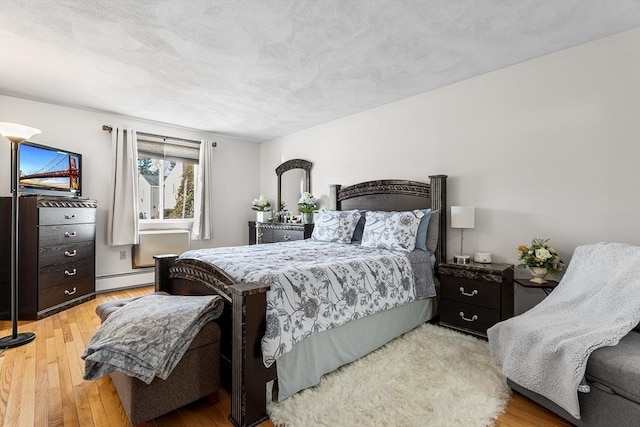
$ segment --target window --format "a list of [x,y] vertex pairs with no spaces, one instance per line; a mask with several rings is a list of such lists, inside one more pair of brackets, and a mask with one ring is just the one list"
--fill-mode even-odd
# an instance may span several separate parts
[[163,220],[193,218],[194,194],[194,169],[198,162],[199,152],[199,144],[184,142],[167,142],[166,139],[144,136],[138,136],[138,183],[139,205],[139,219]]

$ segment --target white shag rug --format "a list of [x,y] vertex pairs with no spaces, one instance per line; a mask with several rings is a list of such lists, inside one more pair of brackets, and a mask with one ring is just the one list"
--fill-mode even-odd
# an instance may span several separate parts
[[488,426],[505,410],[511,394],[500,368],[491,358],[487,342],[461,333],[425,323],[365,357],[324,376],[318,385],[300,392],[281,402],[269,402],[268,411],[272,422],[278,426],[297,427],[325,426],[338,427],[367,426],[443,426]]

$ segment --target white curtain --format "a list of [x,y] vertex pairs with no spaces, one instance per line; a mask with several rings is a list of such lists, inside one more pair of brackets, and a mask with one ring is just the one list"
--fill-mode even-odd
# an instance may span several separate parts
[[138,176],[137,155],[137,139],[135,129],[113,128],[112,133],[112,188],[113,192],[111,197],[108,215],[108,234],[107,238],[109,246],[130,245],[139,243],[138,196],[137,180]]
[[199,155],[199,163],[197,167],[197,174],[195,182],[194,203],[194,220],[192,230],[192,239],[197,240],[211,239],[213,236],[213,202],[212,198],[213,190],[213,162],[214,142],[202,140]]

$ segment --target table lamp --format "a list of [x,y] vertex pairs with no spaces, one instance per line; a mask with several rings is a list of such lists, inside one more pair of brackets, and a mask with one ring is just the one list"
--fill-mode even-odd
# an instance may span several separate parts
[[471,257],[468,255],[464,255],[463,250],[463,235],[464,229],[470,229],[475,227],[475,207],[458,206],[451,206],[451,228],[461,228],[461,233],[460,254],[454,256],[454,263],[461,264],[470,264]]
[[17,333],[18,307],[18,225],[19,201],[18,197],[19,185],[19,172],[18,168],[19,156],[19,144],[24,141],[41,132],[37,129],[22,125],[4,122],[0,122],[0,134],[10,141],[12,145],[11,152],[11,179],[12,205],[11,250],[11,309],[12,335],[0,338],[0,349],[10,348],[20,346],[29,343],[35,339],[35,334],[30,332]]

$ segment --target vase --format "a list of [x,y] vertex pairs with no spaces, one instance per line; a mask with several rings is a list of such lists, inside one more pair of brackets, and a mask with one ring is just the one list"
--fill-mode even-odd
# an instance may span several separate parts
[[257,222],[268,222],[268,221],[270,218],[270,212],[268,211],[257,211],[256,214],[257,214],[256,219]]
[[531,272],[533,277],[530,281],[535,283],[542,284],[547,283],[547,281],[543,279],[548,273],[547,269],[543,267],[533,267],[529,266],[529,268]]
[[303,224],[309,224],[313,223],[313,214],[312,212],[306,213],[302,212],[304,213],[301,213],[302,221]]

